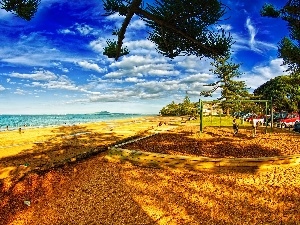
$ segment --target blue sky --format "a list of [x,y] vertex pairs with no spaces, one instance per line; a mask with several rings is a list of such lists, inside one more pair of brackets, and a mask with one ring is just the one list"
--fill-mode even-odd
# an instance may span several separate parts
[[[192,101],[198,101],[200,91],[206,90],[205,84],[212,82],[215,78],[210,71],[210,59],[200,59],[193,56],[180,56],[172,60],[163,56],[156,52],[154,44],[147,40],[147,27],[138,17],[134,17],[127,31],[124,44],[130,50],[130,54],[121,58],[117,61],[110,59],[103,55],[103,48],[106,44],[106,40],[114,38],[111,34],[113,29],[120,26],[123,18],[116,14],[108,17],[102,16],[104,11],[100,0],[81,1],[51,0],[42,0],[37,13],[31,21],[25,21],[4,10],[0,10],[0,114],[42,114],[91,113],[106,110],[112,112],[137,113],[152,113],[157,114],[161,108],[172,101],[181,102],[185,96],[187,91]],[[259,12],[265,1],[261,0],[245,1],[222,1],[228,8],[226,15],[227,19],[221,22],[222,26],[233,36],[235,43],[232,47],[232,56],[235,63],[242,63],[241,70],[243,74],[240,79],[245,81],[251,92],[259,86],[274,77],[284,74],[285,67],[281,66],[282,59],[277,58],[277,44],[283,37],[288,35],[286,24],[280,20],[260,17]],[[286,1],[278,0],[270,1],[278,7],[283,5]],[[218,97],[219,92],[215,92],[213,98]]]

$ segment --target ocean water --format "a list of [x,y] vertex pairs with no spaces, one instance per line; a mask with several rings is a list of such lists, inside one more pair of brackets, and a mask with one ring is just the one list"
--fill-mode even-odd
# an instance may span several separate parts
[[71,125],[92,122],[107,121],[111,120],[122,119],[133,118],[145,116],[144,114],[131,114],[119,113],[99,112],[101,113],[87,114],[77,114],[55,115],[0,115],[0,131],[7,130],[7,125],[9,130],[13,130],[17,129],[21,127],[27,128],[32,127],[42,127],[62,125]]

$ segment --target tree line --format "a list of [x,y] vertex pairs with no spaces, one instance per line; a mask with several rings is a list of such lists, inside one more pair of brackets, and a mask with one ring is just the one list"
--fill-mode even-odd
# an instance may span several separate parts
[[[226,102],[226,98],[220,99],[221,101],[216,100],[215,103],[212,102],[213,105],[218,105],[223,114],[229,114],[235,112],[252,112],[260,114],[264,113],[266,111],[264,103],[246,102],[239,102],[238,100],[272,100],[273,104],[273,110],[278,111],[296,112],[299,108],[300,96],[300,77],[287,75],[282,75],[271,79],[254,90],[253,95],[243,89],[243,95],[241,96],[231,95],[232,99],[236,99],[236,102]],[[199,115],[199,102],[191,102],[189,97],[187,95],[181,103],[176,103],[173,101],[169,104],[165,106],[160,110],[160,114],[164,116],[185,116],[183,115],[195,116]]]
[[[300,81],[300,77],[296,77],[288,75],[282,75],[271,79],[254,90],[253,94],[246,92],[243,96],[238,96],[232,95],[232,99],[236,99],[236,102],[227,102],[225,98],[218,100],[213,101],[209,104],[212,106],[214,105],[218,107],[222,114],[231,114],[235,112],[251,112],[259,114],[264,114],[266,110],[265,107],[265,103],[245,102],[239,102],[238,100],[272,100],[273,104],[273,110],[278,111],[297,112],[299,107],[300,97],[300,87],[298,84]],[[165,106],[160,110],[160,114],[164,116],[195,116],[195,117],[199,115],[199,102],[191,102],[189,96],[185,96],[182,102],[176,103],[173,101]],[[268,106],[270,107],[270,103]]]
[[185,97],[182,103],[176,103],[173,101],[169,104],[163,107],[160,111],[160,115],[165,116],[186,116],[197,117],[199,114],[199,103],[197,102],[191,102],[189,96],[185,96]]

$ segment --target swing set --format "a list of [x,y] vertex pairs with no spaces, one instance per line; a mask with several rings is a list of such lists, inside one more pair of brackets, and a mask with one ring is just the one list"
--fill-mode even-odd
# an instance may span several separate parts
[[[268,103],[270,106],[270,116],[271,120],[270,133],[272,133],[273,129],[273,107],[272,98],[269,100],[250,100],[246,99],[236,100],[224,100],[204,101],[200,99],[199,100],[199,105],[200,123],[200,133],[203,133],[203,105],[206,103],[212,104],[219,103],[224,103],[222,102],[231,103],[245,103],[249,102],[258,103],[265,103],[265,133],[267,133],[267,124],[268,126],[267,120],[268,120],[267,116],[268,108]],[[221,123],[221,112],[220,115],[220,125]]]

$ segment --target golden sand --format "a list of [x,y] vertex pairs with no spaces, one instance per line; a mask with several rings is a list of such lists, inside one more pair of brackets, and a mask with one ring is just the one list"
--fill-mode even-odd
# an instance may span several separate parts
[[[98,152],[105,151],[109,146],[131,137],[146,135],[155,132],[159,132],[167,129],[171,129],[177,123],[180,118],[143,117],[141,118],[118,120],[94,123],[80,124],[79,125],[41,128],[22,128],[21,132],[18,130],[13,130],[0,132],[0,180],[9,177],[18,177],[22,176],[30,170],[37,169],[48,169],[58,164],[62,164],[68,161],[75,161],[84,154],[86,155],[92,152]],[[161,121],[164,125],[158,126]],[[167,126],[163,123],[168,123]]]
[[[41,173],[33,171],[17,182],[9,182],[5,180],[0,187],[0,224],[6,225],[19,224],[29,225],[54,224],[102,224],[106,225],[141,224],[149,225],[212,224],[299,224],[300,218],[300,166],[285,167],[275,166],[269,170],[262,171],[254,170],[227,170],[210,172],[200,171],[188,171],[173,169],[161,169],[137,167],[127,163],[111,163],[104,159],[106,151],[80,161],[74,156],[74,163],[51,169]],[[259,151],[254,154],[282,154],[278,150],[283,148],[288,152],[289,142],[281,148],[276,145],[288,140],[299,144],[299,136],[290,137],[291,133],[281,134],[275,134],[273,140],[266,142],[263,135],[253,139],[245,135],[233,137],[232,130],[221,130],[213,128],[207,130],[202,146],[208,155],[210,149],[214,147],[213,152],[216,156],[220,153],[240,155],[236,146],[242,147],[238,150],[252,154],[248,145],[254,149],[261,145]],[[137,147],[148,151],[152,149],[157,152],[165,151],[169,154],[195,155],[194,138],[201,139],[191,128],[189,123],[181,127],[171,132],[165,132],[150,139],[146,139]],[[110,137],[120,137],[116,134],[112,134],[111,128],[106,125],[105,132],[95,136],[89,135],[92,144],[79,135],[75,136],[65,130],[56,132],[68,137],[56,137],[58,142],[53,145],[64,151],[61,155],[67,158],[69,145],[72,149],[93,147]],[[46,156],[55,151],[54,147],[39,155]],[[132,126],[127,123],[124,136],[128,134]],[[26,170],[31,165],[24,165],[18,170]],[[209,142],[209,138],[215,138],[216,143]],[[154,129],[168,129],[156,126],[156,120]],[[109,139],[108,143],[115,142],[115,139]],[[79,132],[91,132],[86,129]],[[230,148],[232,142],[234,149]]]

